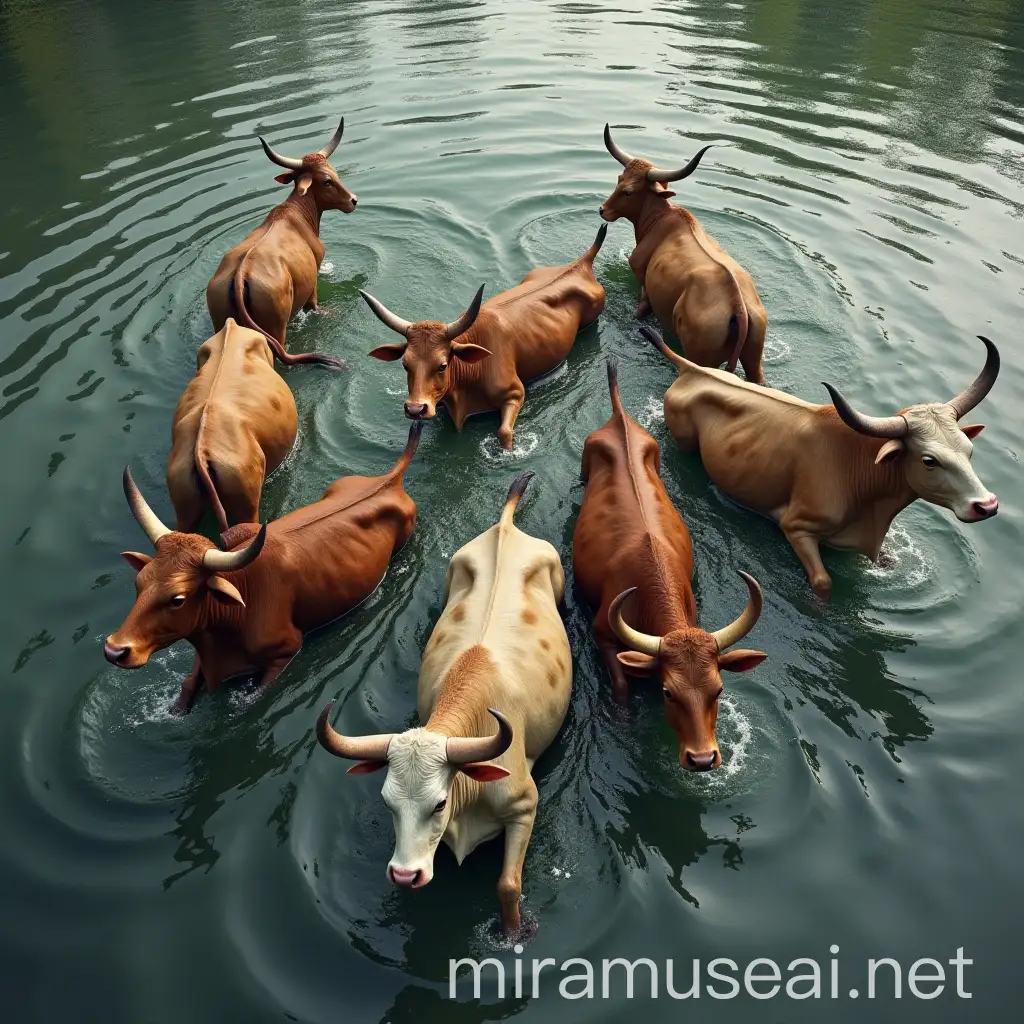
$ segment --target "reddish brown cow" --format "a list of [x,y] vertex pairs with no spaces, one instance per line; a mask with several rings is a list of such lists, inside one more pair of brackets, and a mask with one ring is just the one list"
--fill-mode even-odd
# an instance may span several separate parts
[[261,333],[238,325],[229,317],[222,329],[199,348],[196,374],[179,400],[172,423],[172,444],[166,475],[168,490],[177,515],[177,529],[182,532],[194,531],[206,509],[213,508],[221,532],[227,531],[229,522],[257,522],[260,497],[265,477],[281,464],[294,442],[297,431],[297,410],[289,387],[274,369],[273,355]]
[[483,285],[462,317],[450,324],[428,321],[414,323],[401,319],[367,292],[360,292],[378,319],[407,340],[400,344],[382,345],[369,354],[384,361],[402,360],[407,373],[409,397],[404,406],[407,418],[433,418],[439,401],[444,401],[458,431],[469,416],[500,409],[499,441],[506,451],[513,448],[514,426],[525,397],[524,383],[555,369],[568,356],[579,330],[595,321],[604,308],[605,292],[594,276],[593,263],[608,230],[602,225],[592,246],[577,260],[565,266],[537,268],[529,272],[518,286],[493,297],[481,306]]
[[765,383],[761,361],[768,318],[750,276],[704,229],[693,213],[668,201],[676,195],[664,186],[691,175],[710,146],[705,146],[680,170],[666,170],[654,167],[649,161],[629,155],[616,146],[606,123],[604,139],[609,152],[624,166],[615,189],[600,209],[601,216],[610,222],[624,216],[634,224],[636,246],[628,261],[641,286],[641,299],[636,311],[638,319],[653,310],[660,321],[675,331],[688,358],[699,365],[717,367],[728,360],[728,372],[733,372],[739,360],[750,382]]
[[334,136],[322,149],[298,159],[283,156],[272,149],[263,138],[259,139],[269,159],[288,170],[276,177],[277,182],[294,184],[290,197],[269,212],[265,222],[225,255],[207,287],[207,304],[215,329],[219,330],[229,316],[263,333],[278,359],[287,366],[298,363],[319,363],[335,369],[345,368],[343,359],[319,353],[290,354],[284,349],[288,320],[301,308],[317,310],[318,271],[326,250],[318,235],[323,211],[337,209],[350,214],[357,206],[357,196],[346,189],[328,160],[343,136],[344,117]]
[[413,424],[405,450],[389,473],[378,477],[346,476],[335,481],[320,500],[261,527],[248,523],[232,527],[223,537],[223,551],[202,536],[171,531],[163,525],[144,500],[126,467],[123,487],[133,514],[157,550],[154,556],[129,551],[122,554],[137,572],[135,603],[123,625],[108,637],[103,651],[108,661],[122,668],[141,668],[153,653],[185,638],[196,650],[195,660],[172,711],[187,712],[202,682],[210,693],[229,677],[260,671],[260,690],[266,689],[299,651],[304,634],[341,616],[369,596],[381,582],[393,553],[411,536],[416,520],[416,505],[403,489],[403,475],[417,447],[423,424]]
[[660,478],[660,450],[654,438],[625,413],[619,394],[615,364],[609,362],[608,371],[612,408],[610,420],[586,439],[581,469],[586,491],[574,533],[574,576],[582,595],[597,612],[593,625],[596,641],[607,665],[617,699],[625,699],[628,689],[625,673],[657,676],[661,684],[667,718],[678,738],[680,764],[689,771],[708,771],[723,763],[715,732],[722,682],[720,671],[749,671],[765,659],[765,653],[751,650],[725,651],[751,631],[763,607],[760,587],[750,575],[740,572],[749,590],[748,606],[735,622],[710,634],[699,627],[692,587],[693,559],[690,537]]

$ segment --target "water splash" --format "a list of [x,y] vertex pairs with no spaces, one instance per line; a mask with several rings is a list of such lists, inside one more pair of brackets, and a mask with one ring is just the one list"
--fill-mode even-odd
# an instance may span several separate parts
[[865,559],[864,575],[893,587],[916,588],[928,582],[933,576],[932,568],[923,546],[913,537],[904,525],[895,522],[890,528],[877,562]]
[[637,422],[646,430],[650,431],[664,422],[664,400],[655,396],[649,396],[646,400],[643,407],[638,413],[636,417]]
[[480,444],[481,453],[491,463],[499,464],[527,457],[533,454],[538,448],[540,439],[537,433],[530,431],[518,431],[515,435],[514,448],[509,452],[502,448],[495,434],[488,435]]

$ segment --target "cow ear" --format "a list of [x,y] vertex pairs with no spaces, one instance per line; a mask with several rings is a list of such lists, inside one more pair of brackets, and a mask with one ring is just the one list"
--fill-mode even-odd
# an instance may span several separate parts
[[222,577],[213,574],[206,581],[206,585],[220,597],[238,604],[245,608],[245,603],[238,589],[231,583]]
[[453,344],[451,353],[461,360],[468,363],[475,363],[480,362],[492,355],[491,351],[478,345],[470,343],[464,343],[460,344]]
[[904,445],[902,441],[898,439],[890,439],[883,444],[876,455],[875,462],[876,466],[886,461],[890,461],[903,453],[904,449]]
[[984,429],[985,425],[983,424],[977,424],[973,425],[967,425],[960,428],[966,436],[970,439],[977,437]]
[[388,761],[371,761],[358,762],[347,770],[347,774],[355,775],[372,773],[380,770],[388,766]]
[[481,782],[498,781],[510,775],[509,771],[497,765],[485,763],[468,763],[459,766],[459,770],[475,781]]
[[745,672],[754,668],[767,658],[767,654],[756,650],[737,649],[719,654],[718,662],[719,669],[734,672]]
[[274,180],[279,183],[284,184],[290,184],[295,178],[294,172],[289,171],[275,176]]
[[675,192],[667,188],[659,182],[655,182],[650,184],[650,190],[657,194],[660,198],[670,199],[676,196]]
[[407,346],[404,344],[384,344],[372,350],[367,354],[382,361],[395,361],[400,359],[404,356]]
[[653,671],[657,663],[657,659],[649,655],[633,651],[624,651],[617,654],[618,661],[625,667],[635,673],[647,674]]
[[121,557],[138,573],[142,568],[152,560],[151,557],[142,553],[131,551],[121,552]]
[[295,190],[296,194],[303,195],[309,190],[313,182],[312,175],[306,172],[302,172],[297,178]]

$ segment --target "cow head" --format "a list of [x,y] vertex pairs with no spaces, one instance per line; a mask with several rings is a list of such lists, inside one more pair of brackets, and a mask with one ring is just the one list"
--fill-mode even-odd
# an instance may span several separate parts
[[242,550],[231,552],[220,551],[206,537],[169,530],[158,518],[143,498],[126,466],[123,478],[124,491],[134,516],[155,547],[155,554],[151,556],[136,552],[123,552],[122,556],[137,571],[135,603],[121,627],[107,638],[103,651],[108,661],[121,668],[137,668],[145,665],[152,654],[192,634],[209,617],[211,601],[244,606],[244,601],[237,587],[219,573],[241,570],[257,557],[265,543],[266,527]]
[[887,439],[876,456],[876,463],[901,460],[908,486],[919,498],[950,509],[962,522],[975,522],[993,517],[998,511],[998,497],[984,486],[972,468],[973,439],[983,430],[983,425],[959,426],[957,421],[983,400],[994,385],[1001,364],[998,349],[989,339],[979,336],[987,351],[986,363],[976,380],[958,396],[946,403],[931,403],[911,406],[895,417],[874,417],[860,413],[834,388],[826,383],[838,414],[848,426],[862,434]]
[[342,117],[338,128],[331,140],[320,150],[297,159],[284,156],[272,149],[262,136],[257,136],[268,158],[280,166],[287,168],[287,172],[276,176],[275,180],[281,183],[290,183],[294,185],[293,195],[310,194],[319,210],[338,209],[346,213],[354,212],[359,198],[344,186],[335,170],[328,161],[342,138],[344,127],[344,117]]
[[639,632],[625,623],[622,613],[623,602],[636,591],[635,587],[620,594],[609,607],[609,623],[627,650],[618,654],[619,661],[632,672],[657,674],[661,683],[666,716],[678,739],[680,764],[689,771],[709,771],[723,763],[716,733],[719,699],[723,689],[721,671],[745,672],[759,665],[768,655],[754,650],[725,650],[745,636],[753,627],[761,614],[763,599],[760,586],[751,575],[739,572],[748,587],[749,597],[745,610],[733,623],[713,633],[694,627],[685,627],[659,637]]
[[410,729],[403,733],[358,737],[343,736],[334,730],[329,721],[332,702],[324,706],[317,723],[317,737],[323,747],[336,756],[357,761],[348,774],[360,774],[388,768],[382,795],[393,816],[396,841],[394,853],[387,867],[387,877],[394,885],[405,888],[421,888],[432,880],[434,853],[448,825],[452,812],[452,791],[457,775],[461,773],[479,782],[498,781],[510,773],[500,766],[483,763],[501,756],[512,743],[513,729],[505,716],[493,709],[487,709],[498,722],[498,734],[486,737],[450,737],[422,728]]
[[614,221],[623,216],[635,224],[639,221],[645,204],[651,199],[666,202],[676,195],[664,185],[688,177],[698,166],[704,154],[711,146],[705,146],[683,167],[677,170],[667,170],[655,167],[647,160],[633,157],[620,149],[612,140],[609,124],[605,124],[604,139],[608,151],[624,166],[615,189],[599,210],[600,216],[606,221]]
[[433,321],[410,322],[400,318],[367,292],[360,292],[374,314],[386,325],[405,339],[403,343],[378,346],[368,354],[383,361],[402,360],[408,379],[408,398],[404,406],[406,416],[412,419],[428,419],[435,416],[437,403],[443,399],[451,387],[454,362],[468,364],[480,362],[491,355],[489,350],[473,343],[457,340],[474,324],[480,309],[484,287],[482,284],[470,305],[456,321],[447,324]]

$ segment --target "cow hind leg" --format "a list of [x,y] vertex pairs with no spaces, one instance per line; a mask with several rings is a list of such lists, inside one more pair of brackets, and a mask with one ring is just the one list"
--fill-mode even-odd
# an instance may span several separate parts
[[635,310],[635,319],[641,319],[651,313],[651,304],[647,293],[645,284],[641,282],[641,291],[640,298]]
[[832,581],[823,564],[820,553],[818,537],[805,531],[788,529],[783,525],[784,534],[803,565],[815,594],[823,601],[827,601],[831,593]]
[[520,901],[522,890],[522,871],[533,828],[538,800],[536,786],[531,776],[527,775],[528,790],[520,804],[525,803],[526,807],[521,807],[520,816],[505,825],[505,845],[503,865],[497,888],[501,911],[502,928],[507,936],[514,937],[521,935],[523,927],[520,909]]

